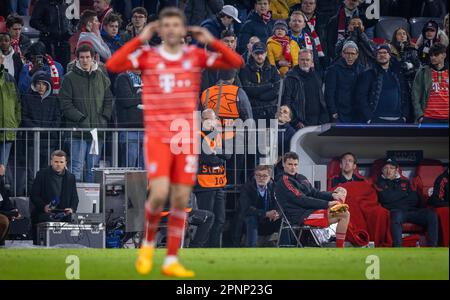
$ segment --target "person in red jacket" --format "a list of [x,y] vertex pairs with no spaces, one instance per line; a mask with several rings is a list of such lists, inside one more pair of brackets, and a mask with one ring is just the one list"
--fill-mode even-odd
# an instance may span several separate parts
[[[150,190],[149,200],[146,205],[146,236],[139,252],[136,268],[139,273],[146,274],[152,270],[156,234],[160,220],[160,214],[169,195],[172,208],[168,223],[168,252],[161,271],[165,276],[180,277],[194,277],[194,272],[186,269],[178,262],[177,255],[180,246],[186,215],[185,208],[196,179],[198,154],[194,154],[192,146],[197,136],[192,131],[194,124],[194,118],[200,86],[200,77],[203,69],[209,67],[221,69],[239,69],[243,63],[242,58],[223,43],[212,36],[206,29],[198,27],[186,27],[186,17],[180,9],[168,7],[162,10],[158,21],[148,24],[138,37],[134,38],[117,51],[105,65],[110,72],[118,73],[134,69],[142,69],[145,137],[145,148]],[[181,43],[188,31],[202,44],[207,45],[219,53],[211,53],[194,46],[186,46]],[[152,37],[157,32],[164,43],[158,47],[141,46]]]

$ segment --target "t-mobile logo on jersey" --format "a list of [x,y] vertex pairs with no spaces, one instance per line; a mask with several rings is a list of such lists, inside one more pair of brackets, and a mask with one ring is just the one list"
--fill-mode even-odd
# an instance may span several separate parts
[[163,74],[159,76],[160,83],[160,87],[162,88],[164,93],[171,93],[173,89],[175,86],[175,75],[173,74]]
[[432,84],[432,88],[434,92],[438,93],[439,92],[443,92],[448,91],[448,84],[447,87],[444,85],[442,85],[438,82],[433,82]]

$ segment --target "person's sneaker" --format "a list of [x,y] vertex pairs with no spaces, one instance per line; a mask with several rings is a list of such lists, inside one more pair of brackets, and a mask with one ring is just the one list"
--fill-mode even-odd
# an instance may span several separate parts
[[192,271],[187,269],[182,265],[178,262],[174,262],[174,263],[168,265],[161,268],[161,273],[166,276],[172,277],[183,278],[194,277],[195,273]]
[[148,246],[143,246],[139,249],[138,256],[138,257],[135,264],[136,269],[139,274],[144,275],[148,274],[152,271],[153,263],[154,247]]

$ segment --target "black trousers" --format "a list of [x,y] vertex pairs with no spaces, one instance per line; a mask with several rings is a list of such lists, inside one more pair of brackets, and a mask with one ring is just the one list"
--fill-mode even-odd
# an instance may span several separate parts
[[390,211],[391,219],[391,230],[393,238],[393,247],[401,247],[402,243],[402,224],[407,222],[420,225],[426,227],[427,231],[428,241],[427,246],[436,247],[438,242],[438,219],[436,214],[433,210],[429,209],[422,209],[413,211],[393,210]]
[[190,243],[189,248],[200,248],[204,247],[208,240],[210,233],[211,228],[214,222],[214,215],[211,211],[195,209],[189,213],[188,220],[189,224],[197,227],[194,237]]
[[221,236],[225,221],[226,216],[225,211],[225,200],[226,202],[225,192],[221,189],[217,190],[196,192],[197,204],[199,209],[208,211],[214,213],[214,221],[210,231],[209,237],[208,241],[205,246],[210,247],[214,247],[216,248],[221,246]]
[[448,124],[449,122],[449,120],[448,119],[442,120],[443,119],[438,119],[428,118],[424,117],[422,121],[422,124]]

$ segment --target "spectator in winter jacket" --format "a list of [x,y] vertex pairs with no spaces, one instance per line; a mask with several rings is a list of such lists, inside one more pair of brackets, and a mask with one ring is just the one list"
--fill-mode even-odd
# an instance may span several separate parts
[[429,54],[431,63],[430,66],[426,65],[419,70],[415,78],[412,91],[412,101],[414,109],[414,118],[420,123],[449,123],[449,83],[448,66],[446,63],[447,52],[445,46],[440,44],[435,44],[430,49]]
[[290,71],[286,75],[282,104],[287,105],[292,109],[294,116],[292,123],[293,127],[297,130],[309,126],[313,126],[327,123],[329,119],[325,101],[322,89],[322,81],[318,73],[312,68],[313,62],[313,55],[311,51],[307,49],[300,50],[299,65],[295,67]]
[[275,188],[275,195],[291,224],[297,224],[325,228],[332,224],[337,223],[336,234],[336,247],[343,248],[347,229],[350,219],[350,213],[347,211],[335,214],[330,213],[329,209],[336,205],[345,201],[346,195],[346,190],[339,186],[333,193],[329,192],[322,192],[316,189],[311,185],[306,177],[297,173],[299,165],[299,158],[297,154],[293,152],[289,152],[284,155],[283,160],[284,174],[276,181]]
[[140,34],[140,33],[143,29],[147,23],[148,14],[147,10],[143,7],[135,7],[131,12],[131,23],[126,27],[126,31],[125,32],[121,34],[122,41],[125,43],[129,41]]
[[[3,55],[0,55],[0,128],[18,128],[21,121],[21,110],[19,98],[19,93],[14,79],[5,69],[3,63]],[[16,136],[14,132],[0,132],[0,165],[6,166],[8,161],[11,148]]]
[[387,158],[382,169],[382,174],[378,179],[376,183],[376,188],[378,192],[379,201],[381,205],[390,211],[391,221],[391,229],[394,247],[401,247],[402,243],[402,224],[407,222],[421,225],[427,228],[428,246],[434,247],[437,246],[438,236],[438,222],[436,214],[433,210],[418,207],[419,198],[416,192],[412,190],[408,179],[400,175],[399,170],[399,166],[395,159]]
[[306,49],[312,51],[313,55],[313,66],[315,70],[320,72],[321,68],[319,60],[319,57],[315,41],[312,37],[306,22],[307,20],[305,15],[300,11],[296,11],[291,14],[289,21],[289,27],[290,29],[288,34],[291,40],[295,41],[300,49]]
[[119,29],[120,29],[122,25],[122,21],[121,16],[113,13],[104,18],[104,29],[102,32],[102,37],[104,41],[108,46],[110,50],[111,54],[114,54],[118,49],[124,45],[124,43],[119,33]]
[[295,135],[296,131],[292,126],[291,123],[293,115],[291,110],[288,106],[284,105],[280,107],[277,115],[278,121],[278,157],[280,158],[286,153],[290,151],[291,138]]
[[260,165],[255,168],[254,175],[242,188],[239,200],[242,212],[245,218],[247,230],[247,243],[248,247],[257,247],[258,235],[266,236],[278,231],[280,226],[281,219],[277,209],[278,209],[274,197],[274,185],[271,179],[272,171],[272,166]]
[[440,43],[447,47],[449,44],[449,40],[447,36],[444,31],[440,30],[438,25],[435,21],[431,20],[424,25],[421,36],[417,39],[417,44],[419,55],[420,61],[421,59],[422,64],[429,64],[430,62],[429,52],[431,48],[434,44]]
[[400,64],[402,73],[405,77],[408,83],[410,89],[415,77],[416,73],[420,67],[420,62],[417,49],[415,45],[411,40],[409,33],[405,29],[400,27],[394,31],[390,44],[392,56],[392,58]]
[[19,85],[18,85],[20,93],[23,94],[27,92],[31,85],[31,79],[34,73],[40,70],[44,71],[51,77],[53,85],[53,94],[58,95],[61,83],[63,79],[64,75],[64,70],[61,64],[53,59],[53,57],[46,53],[46,49],[45,45],[41,41],[31,45],[26,54],[26,58],[28,62],[22,68],[19,78]]
[[[93,48],[87,45],[82,45],[77,50],[77,63],[73,70],[65,77],[60,91],[59,99],[65,122],[65,126],[73,128],[107,128],[108,122],[111,117],[113,107],[112,106],[113,98],[110,89],[110,82],[106,75],[98,69],[98,65],[94,61],[94,52]],[[82,137],[81,134],[74,134],[71,147],[72,171],[78,181],[94,182],[94,175],[92,169],[98,165],[103,145],[102,133],[98,134],[98,152],[90,153],[93,140],[87,131]],[[86,162],[87,168],[86,176],[83,178],[83,168]]]
[[209,17],[215,15],[221,11],[224,5],[224,0],[188,0],[185,7],[185,12],[188,24],[191,25],[199,25],[205,20]]
[[359,102],[360,116],[362,122],[373,123],[405,123],[409,115],[411,105],[408,96],[407,83],[400,71],[399,65],[391,63],[391,54],[389,45],[383,44],[378,47],[375,54],[377,62],[376,66],[362,73],[359,78],[357,85],[356,98]]
[[287,2],[287,0],[271,0],[270,3],[270,10],[272,13],[272,19],[275,20],[283,20],[283,21],[287,19],[289,15],[289,6]]
[[271,17],[270,6],[269,8],[270,0],[256,0],[255,3],[254,10],[249,15],[246,21],[240,30],[238,50],[239,53],[244,53],[249,40],[253,36],[257,36],[261,42],[266,43],[268,38],[272,35],[274,22]]
[[68,41],[71,36],[73,31],[71,21],[66,16],[69,5],[63,0],[39,0],[34,6],[32,15],[30,21],[30,26],[40,31],[40,41],[46,45],[46,52],[54,59],[62,64],[65,71],[67,66],[70,61],[70,45]]
[[24,22],[22,18],[16,15],[9,15],[6,20],[6,28],[10,35],[12,40],[11,45],[16,53],[20,53],[19,54],[23,61],[25,58],[24,56],[28,49],[31,45],[31,40],[25,35],[22,32],[24,26]]
[[[73,36],[71,43],[77,46],[72,48],[72,53],[75,54],[76,49],[82,44],[88,43],[93,47],[95,51],[100,57],[102,62],[104,62],[111,57],[111,52],[107,44],[103,40],[100,33],[101,29],[99,20],[95,11],[89,10],[85,10],[80,17],[79,28],[79,32]],[[75,55],[71,58],[74,59]],[[96,61],[100,61],[98,58]]]
[[268,62],[267,57],[267,51],[265,45],[262,43],[255,43],[252,50],[252,55],[248,63],[240,72],[240,78],[242,78],[242,85],[249,98],[255,120],[264,119],[268,122],[275,117],[277,109],[278,98],[280,79],[277,69]]
[[[61,112],[59,107],[59,103],[56,97],[52,92],[52,81],[49,75],[43,71],[38,71],[33,75],[31,85],[27,93],[23,95],[21,100],[22,108],[22,122],[21,127],[30,128],[59,128],[61,124]],[[58,136],[58,132],[40,135],[39,142],[40,147],[39,150],[40,155],[39,160],[39,164],[40,168],[48,166],[49,160],[49,155],[57,148]],[[34,147],[34,136],[32,132],[28,132],[28,139],[27,150],[28,186],[27,191],[31,191],[31,186],[34,179],[34,174],[40,169],[34,170],[34,154],[36,149]]]
[[222,9],[216,16],[212,16],[206,20],[202,22],[200,26],[207,28],[217,39],[221,39],[221,34],[224,30],[228,30],[234,32],[235,32],[233,24],[234,22],[241,23],[238,17],[238,10],[234,7],[230,5],[225,5]]
[[[142,85],[141,72],[137,70],[135,71],[126,72],[117,76],[115,84],[115,88],[117,116],[117,126],[120,128],[143,128],[143,113],[139,106],[142,104],[141,98],[142,96]],[[131,132],[119,132],[120,166],[123,167],[139,167],[144,169],[143,144],[144,131],[138,132],[133,131]]]
[[293,40],[291,40],[288,34],[288,28],[285,22],[280,20],[275,22],[273,30],[273,35],[267,41],[267,56],[269,61],[271,65],[276,66],[281,76],[284,77],[287,72],[292,68],[298,64],[298,57],[300,49],[297,43]]
[[373,66],[375,62],[374,51],[376,47],[375,43],[370,40],[369,39],[364,31],[365,30],[364,26],[360,17],[353,17],[350,22],[346,33],[343,39],[338,40],[336,47],[336,55],[339,55],[342,51],[343,46],[346,42],[351,41],[358,45],[359,50],[358,61],[365,69],[369,69]]
[[0,165],[0,246],[4,246],[4,242],[8,234],[10,225],[10,220],[14,220],[14,218],[20,217],[18,210],[14,208],[14,206],[9,197],[10,192],[5,185],[5,167],[2,165]]
[[359,47],[352,41],[347,41],[344,45],[341,53],[342,57],[329,67],[326,74],[325,85],[325,98],[327,103],[327,107],[331,117],[332,122],[345,123],[350,123],[355,121],[355,116],[357,112],[355,108],[356,101],[355,94],[358,76],[364,71],[364,67],[358,63]]
[[4,55],[4,59],[3,64],[10,75],[14,77],[17,85],[19,79],[20,73],[22,69],[23,65],[22,60],[19,53],[16,53],[14,49],[11,45],[11,37],[9,33],[0,33],[0,54]]
[[336,53],[335,48],[338,41],[345,38],[351,19],[356,16],[359,16],[362,20],[365,28],[374,27],[372,26],[376,24],[376,20],[368,20],[365,16],[364,6],[361,1],[357,0],[344,0],[343,3],[339,9],[337,14],[332,17],[329,21],[327,27],[327,40],[326,45],[327,49],[326,56],[333,58],[337,57]]
[[440,175],[436,178],[433,189],[433,192],[431,196],[428,201],[428,205],[435,207],[449,207],[449,170],[447,166],[447,169]]
[[243,57],[246,64],[248,64],[249,61],[252,56],[252,53],[253,45],[261,41],[260,40],[258,37],[254,36],[252,37],[251,37],[247,45],[247,49],[246,50],[242,56]]

